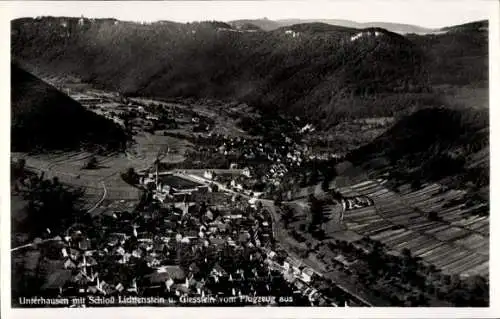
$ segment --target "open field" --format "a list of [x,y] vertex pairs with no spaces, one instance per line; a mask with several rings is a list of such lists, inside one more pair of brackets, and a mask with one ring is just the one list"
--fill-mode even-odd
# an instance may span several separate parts
[[160,150],[164,151],[169,150],[168,154],[162,159],[162,162],[173,163],[182,162],[184,159],[184,152],[192,145],[187,141],[169,136],[165,136],[157,134],[154,135],[146,132],[142,132],[134,137],[135,144],[127,151],[128,159],[132,162],[137,170],[144,169],[151,166],[154,162]]
[[11,154],[13,159],[20,158],[25,158],[27,167],[39,172],[44,172],[44,178],[50,178],[57,177],[63,183],[71,186],[84,188],[85,192],[86,208],[91,208],[98,200],[102,198],[106,187],[106,199],[115,200],[138,200],[140,195],[140,190],[131,186],[123,181],[120,174],[124,172],[130,167],[135,166],[122,154],[118,154],[107,156],[96,156],[98,163],[98,168],[94,169],[81,169],[85,164],[93,155],[86,152],[68,152],[56,154],[30,155],[15,153]]
[[[84,189],[83,205],[82,209],[93,215],[122,210],[133,211],[141,196],[141,190],[128,184],[122,179],[121,174],[134,165],[124,154],[112,154],[108,156],[96,156],[99,166],[95,169],[81,169],[93,155],[86,152],[62,152],[53,154],[31,155],[16,153],[12,153],[12,159],[24,158],[28,169],[44,174],[44,178],[49,179],[57,177],[61,183],[71,186]],[[12,218],[18,221],[22,221],[27,217],[24,211],[27,202],[17,196],[12,196],[13,205],[11,211]],[[21,245],[32,239],[27,234],[21,233],[13,229],[13,246]]]
[[[123,181],[121,174],[132,168],[138,170],[148,168],[152,166],[160,150],[170,149],[169,153],[163,157],[162,162],[178,162],[184,160],[183,154],[190,145],[187,141],[167,136],[154,135],[147,133],[142,133],[134,137],[135,143],[129,148],[125,154],[112,154],[105,156],[96,156],[98,163],[97,169],[83,169],[84,166],[94,154],[82,151],[58,152],[47,154],[30,155],[22,153],[12,153],[12,159],[24,158],[28,168],[40,173],[44,171],[44,177],[49,179],[55,177],[62,183],[75,187],[79,187],[85,189],[84,202],[84,208],[93,214],[100,214],[105,212],[123,209],[132,211],[141,196],[141,191]],[[22,213],[23,203],[19,201],[19,205],[13,206],[12,214],[17,218],[23,218]]]
[[[344,225],[346,229],[362,236],[368,236],[385,244],[392,251],[397,253],[406,248],[410,250],[413,255],[421,257],[424,261],[433,264],[447,273],[452,274],[475,275],[487,275],[489,262],[489,217],[478,215],[478,210],[483,209],[483,205],[476,205],[468,208],[459,204],[455,205],[451,202],[460,198],[466,193],[458,190],[441,190],[441,185],[435,184],[428,185],[416,191],[411,191],[408,187],[404,187],[407,191],[396,193],[384,187],[385,180],[369,180],[349,186],[342,187],[338,189],[344,196],[367,196],[375,202],[374,206],[347,211],[344,216]],[[436,212],[438,218],[431,220],[428,216],[428,212]],[[330,235],[336,238],[337,232]]]

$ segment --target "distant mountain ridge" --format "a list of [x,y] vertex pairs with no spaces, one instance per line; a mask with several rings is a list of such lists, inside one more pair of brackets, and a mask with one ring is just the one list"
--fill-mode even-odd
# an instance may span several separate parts
[[[361,23],[353,21],[348,20],[326,19],[324,20],[302,20],[301,23],[320,22],[329,24],[359,29],[370,28],[382,28],[392,32],[397,33],[403,34],[412,33],[421,34],[430,33],[434,31],[434,29],[426,28],[414,25],[394,23],[374,22]],[[281,23],[292,24],[297,24],[297,20],[280,20]]]
[[437,34],[428,36],[412,35],[405,36],[379,28],[358,29],[317,22],[292,25],[265,32],[259,30],[247,20],[238,26],[216,21],[188,23],[173,23],[166,21],[151,23],[124,22],[111,19],[61,18],[46,17],[37,19],[19,19],[12,22],[12,58],[22,64],[31,65],[50,74],[72,75],[95,86],[131,95],[163,97],[196,97],[235,100],[245,102],[262,110],[306,117],[326,127],[345,118],[391,116],[402,110],[418,107],[439,105],[443,103],[431,92],[434,85],[468,85],[472,83],[485,84],[488,78],[487,33],[483,30]]
[[287,27],[298,24],[315,23],[322,23],[342,27],[359,29],[374,28],[382,28],[395,33],[403,34],[418,34],[422,35],[455,30],[470,30],[474,28],[479,29],[488,29],[488,20],[483,20],[440,28],[429,28],[411,24],[384,22],[358,22],[350,20],[338,19],[281,19],[277,20],[261,19],[246,19],[244,20],[234,20],[227,23],[234,27],[237,27],[242,24],[251,24],[256,26],[265,31],[272,31],[283,27]]
[[488,31],[488,21],[486,20],[482,20],[480,21],[470,22],[468,23],[457,25],[442,28],[441,31],[452,32],[475,32]]
[[383,28],[389,31],[402,34],[412,33],[421,34],[431,33],[439,29],[426,28],[415,25],[397,23],[377,22],[368,22],[362,23],[350,20],[334,19],[282,19],[278,20],[258,19],[248,19],[246,20],[236,20],[227,22],[233,26],[237,26],[244,23],[253,24],[266,31],[271,31],[283,27],[285,27],[297,24],[314,23],[320,23],[358,29],[373,28]]
[[[453,174],[483,190],[487,180],[488,133],[487,124],[477,127],[472,119],[487,117],[487,110],[483,109],[481,115],[469,114],[453,104],[463,88],[472,104],[478,88],[487,93],[488,83],[488,21],[480,21],[452,27],[427,35],[409,34],[403,35],[380,28],[355,28],[318,22],[297,24],[266,31],[248,21],[237,26],[215,21],[180,24],[167,22],[145,23],[124,22],[110,19],[57,18],[47,17],[38,19],[19,19],[12,22],[11,49],[13,60],[46,74],[75,77],[96,87],[132,96],[146,96],[160,98],[184,97],[205,98],[243,102],[267,114],[306,119],[319,130],[327,130],[346,120],[402,116],[413,113],[371,143],[349,155],[355,163],[366,163],[378,158],[389,158],[390,164],[400,173],[427,180],[440,179],[434,173],[444,167]],[[28,113],[36,115],[37,108],[31,107]],[[451,102],[442,96],[450,91]],[[26,139],[34,138],[27,132]]]

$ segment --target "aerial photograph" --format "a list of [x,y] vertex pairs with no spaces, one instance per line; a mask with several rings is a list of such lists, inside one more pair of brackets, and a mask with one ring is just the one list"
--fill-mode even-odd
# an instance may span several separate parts
[[95,6],[29,6],[10,20],[11,89],[10,202],[11,307],[15,308],[168,307],[489,307],[490,279],[489,28],[488,15],[466,15],[452,2],[435,7],[435,15],[410,7],[420,2],[407,1],[407,11],[391,14],[363,0],[365,10],[355,10],[335,0],[315,11],[290,11],[295,4],[280,0],[273,6],[284,10],[267,11],[265,1],[257,1],[249,12],[227,1],[217,7],[206,0],[206,10],[195,10],[179,1],[155,4],[158,9],[118,11],[99,9]]

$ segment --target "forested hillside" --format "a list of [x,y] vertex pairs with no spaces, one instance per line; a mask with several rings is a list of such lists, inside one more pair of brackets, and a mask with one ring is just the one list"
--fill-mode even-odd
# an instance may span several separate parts
[[71,149],[77,149],[81,147],[89,149],[95,149],[118,150],[124,147],[127,138],[124,132],[112,121],[86,110],[78,103],[56,89],[15,65],[11,64],[11,108],[12,112],[11,141],[12,151],[31,151]]
[[419,107],[442,105],[442,99],[433,92],[433,87],[441,84],[464,85],[472,81],[483,86],[487,79],[487,33],[482,29],[465,29],[442,34],[421,36],[414,35],[406,37],[378,28],[360,30],[320,23],[299,24],[266,32],[255,29],[235,28],[223,22],[208,22],[183,24],[170,22],[143,24],[119,21],[111,19],[48,18],[20,19],[12,22],[12,53],[15,60],[28,67],[52,73],[76,76],[92,84],[131,95],[144,95],[162,97],[206,97],[243,101],[264,110],[279,110],[298,115],[306,115],[313,121],[326,126],[343,119],[392,115],[399,111]]
[[446,179],[449,183],[461,188],[468,187],[475,191],[479,191],[486,197],[488,196],[489,178],[489,123],[487,110],[454,110],[443,108],[432,108],[418,111],[400,120],[393,127],[370,143],[349,154],[349,159],[358,164],[364,164],[371,169],[381,167],[392,177],[401,181],[407,181],[417,185],[421,183]]

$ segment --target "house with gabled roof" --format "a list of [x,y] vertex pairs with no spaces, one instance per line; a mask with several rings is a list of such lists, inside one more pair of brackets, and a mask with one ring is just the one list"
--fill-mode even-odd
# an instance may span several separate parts
[[170,278],[175,281],[182,281],[186,278],[186,274],[185,273],[180,266],[176,265],[163,265],[165,266],[160,266],[156,267],[156,272],[161,273],[166,273],[169,277]]
[[64,268],[67,269],[76,269],[77,267],[77,266],[74,261],[68,258],[68,259],[65,260],[64,264]]
[[119,247],[116,247],[112,250],[113,254],[117,255],[122,256],[126,253],[125,249],[121,246],[117,246]]
[[78,242],[78,248],[81,250],[87,250],[91,249],[91,244],[90,240],[86,237],[82,239]]
[[227,274],[227,272],[221,266],[219,263],[216,263],[212,269],[212,270],[210,274],[213,275],[220,277],[228,275]]
[[312,278],[314,274],[314,270],[308,267],[306,267],[302,270],[301,274],[301,278],[304,282],[308,283],[311,282]]
[[71,248],[69,250],[69,257],[74,260],[76,260],[80,257],[81,253],[77,249]]

